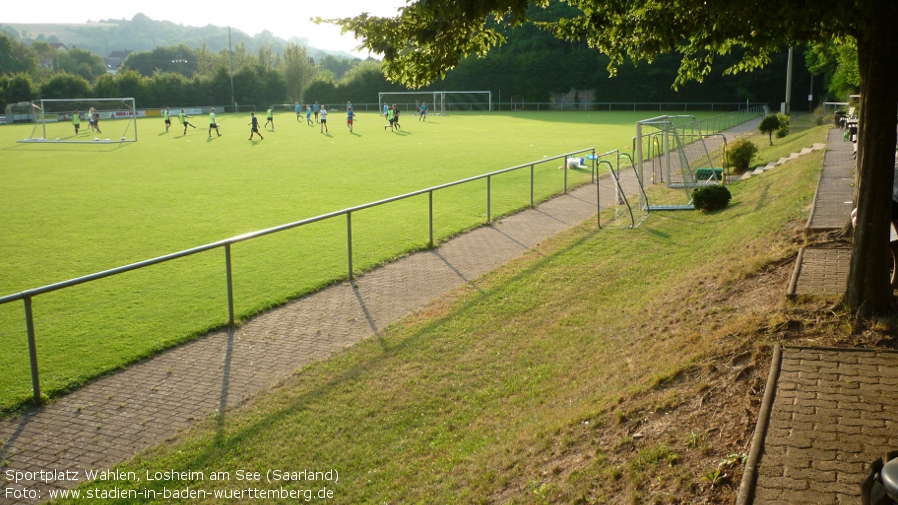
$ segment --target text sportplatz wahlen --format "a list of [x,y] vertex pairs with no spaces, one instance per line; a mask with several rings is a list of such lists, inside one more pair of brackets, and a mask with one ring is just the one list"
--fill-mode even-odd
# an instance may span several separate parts
[[63,481],[92,481],[141,482],[166,481],[171,482],[228,481],[281,483],[294,482],[324,482],[337,483],[340,475],[335,468],[322,471],[303,469],[299,470],[271,469],[265,471],[241,469],[231,471],[195,470],[177,470],[173,469],[161,470],[127,471],[116,469],[92,470],[45,470],[27,471],[8,469],[3,474],[8,482],[16,484],[43,482],[48,484]]

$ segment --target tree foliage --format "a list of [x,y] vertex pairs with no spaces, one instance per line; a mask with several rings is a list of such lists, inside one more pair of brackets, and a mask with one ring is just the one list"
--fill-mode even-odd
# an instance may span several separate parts
[[858,93],[860,85],[860,78],[858,64],[857,42],[852,36],[816,44],[805,53],[805,60],[807,68],[816,75],[823,76],[828,94],[838,100],[847,101],[849,95]]
[[65,72],[61,72],[56,74],[48,81],[41,86],[40,93],[42,98],[51,99],[74,98],[85,98],[90,96],[91,92],[91,87],[89,82],[79,75],[70,74]]
[[772,147],[773,144],[772,137],[774,132],[776,132],[780,127],[780,122],[778,116],[774,114],[772,114],[763,118],[758,128],[760,132],[768,134],[769,138],[769,142]]
[[102,57],[85,50],[77,48],[73,48],[67,51],[57,51],[56,57],[57,65],[57,70],[81,76],[81,77],[90,82],[107,73],[107,69]]
[[861,95],[859,165],[857,190],[858,220],[844,305],[861,314],[894,313],[898,310],[888,278],[888,229],[894,173],[896,134],[895,119],[898,114],[898,65],[898,33],[893,25],[898,16],[898,3],[893,0],[832,0],[808,1],[757,0],[753,2],[732,2],[728,0],[681,0],[673,3],[654,0],[569,0],[579,10],[576,15],[556,21],[534,21],[528,12],[528,6],[548,7],[554,0],[450,0],[440,1],[410,0],[395,18],[380,18],[364,15],[332,21],[354,34],[364,48],[384,55],[384,68],[389,78],[418,88],[441,78],[467,56],[482,55],[506,41],[496,26],[517,26],[531,21],[561,39],[584,44],[608,56],[612,74],[628,59],[638,63],[656,61],[663,53],[683,54],[673,81],[676,87],[691,81],[703,81],[724,56],[736,57],[724,67],[725,75],[749,71],[766,66],[781,45],[818,44],[849,37],[857,41],[858,72]]

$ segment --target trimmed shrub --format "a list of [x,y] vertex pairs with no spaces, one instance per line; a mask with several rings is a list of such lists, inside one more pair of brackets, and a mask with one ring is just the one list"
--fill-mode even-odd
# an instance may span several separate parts
[[701,210],[706,213],[725,208],[731,200],[731,194],[726,186],[720,185],[713,185],[696,188],[693,192],[692,197],[694,206],[697,210]]
[[772,138],[773,133],[778,131],[780,127],[779,116],[781,114],[773,115],[772,114],[763,118],[758,128],[760,132],[768,134],[770,142],[770,145],[773,145]]
[[777,138],[783,138],[789,134],[790,126],[790,116],[780,113],[776,116],[779,122],[779,127],[776,129],[775,134]]
[[748,140],[738,140],[729,146],[727,155],[730,165],[738,172],[744,172],[749,169],[759,150],[757,146],[752,142]]

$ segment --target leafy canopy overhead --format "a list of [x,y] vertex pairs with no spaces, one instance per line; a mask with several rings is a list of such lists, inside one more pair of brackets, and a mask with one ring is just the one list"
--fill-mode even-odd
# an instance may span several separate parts
[[365,13],[353,18],[329,20],[362,40],[361,47],[384,56],[384,70],[389,79],[420,87],[442,77],[462,59],[471,55],[482,55],[505,41],[498,28],[532,22],[562,39],[583,42],[609,56],[611,72],[628,57],[634,60],[651,62],[660,54],[678,52],[684,55],[675,83],[701,79],[710,72],[715,56],[730,54],[737,46],[744,50],[741,57],[727,72],[747,71],[764,66],[783,44],[825,42],[837,36],[854,35],[861,27],[856,25],[869,17],[858,12],[868,7],[851,2],[828,0],[759,0],[751,2],[725,0],[566,0],[580,12],[575,16],[555,22],[533,22],[528,15],[529,6],[547,7],[553,0],[416,0],[401,9],[395,18],[372,17]]

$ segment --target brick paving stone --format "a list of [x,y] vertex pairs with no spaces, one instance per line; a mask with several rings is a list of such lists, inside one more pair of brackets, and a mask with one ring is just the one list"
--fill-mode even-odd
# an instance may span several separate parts
[[[889,450],[896,449],[895,425],[885,413],[898,411],[898,396],[892,387],[886,394],[873,388],[882,376],[891,376],[898,367],[898,353],[873,350],[849,350],[787,347],[782,350],[782,364],[768,430],[763,446],[753,504],[804,503],[804,497],[819,496],[817,503],[859,503],[860,483],[869,464]],[[807,365],[814,366],[814,358],[819,362],[818,370],[839,369],[839,379],[835,381],[820,380],[823,387],[813,395],[780,394],[780,383],[795,383],[799,374],[808,374]],[[816,410],[816,415],[795,414],[795,409],[810,408]]]
[[851,250],[849,245],[841,246],[813,247],[804,248],[801,259],[796,265],[797,279],[789,295],[836,294],[842,294],[845,290],[847,282]]
[[856,160],[853,159],[853,143],[842,141],[842,131],[834,128],[829,133],[827,141],[827,150],[824,156],[824,162],[812,210],[806,226],[809,231],[822,231],[842,228],[848,221],[853,205]]

